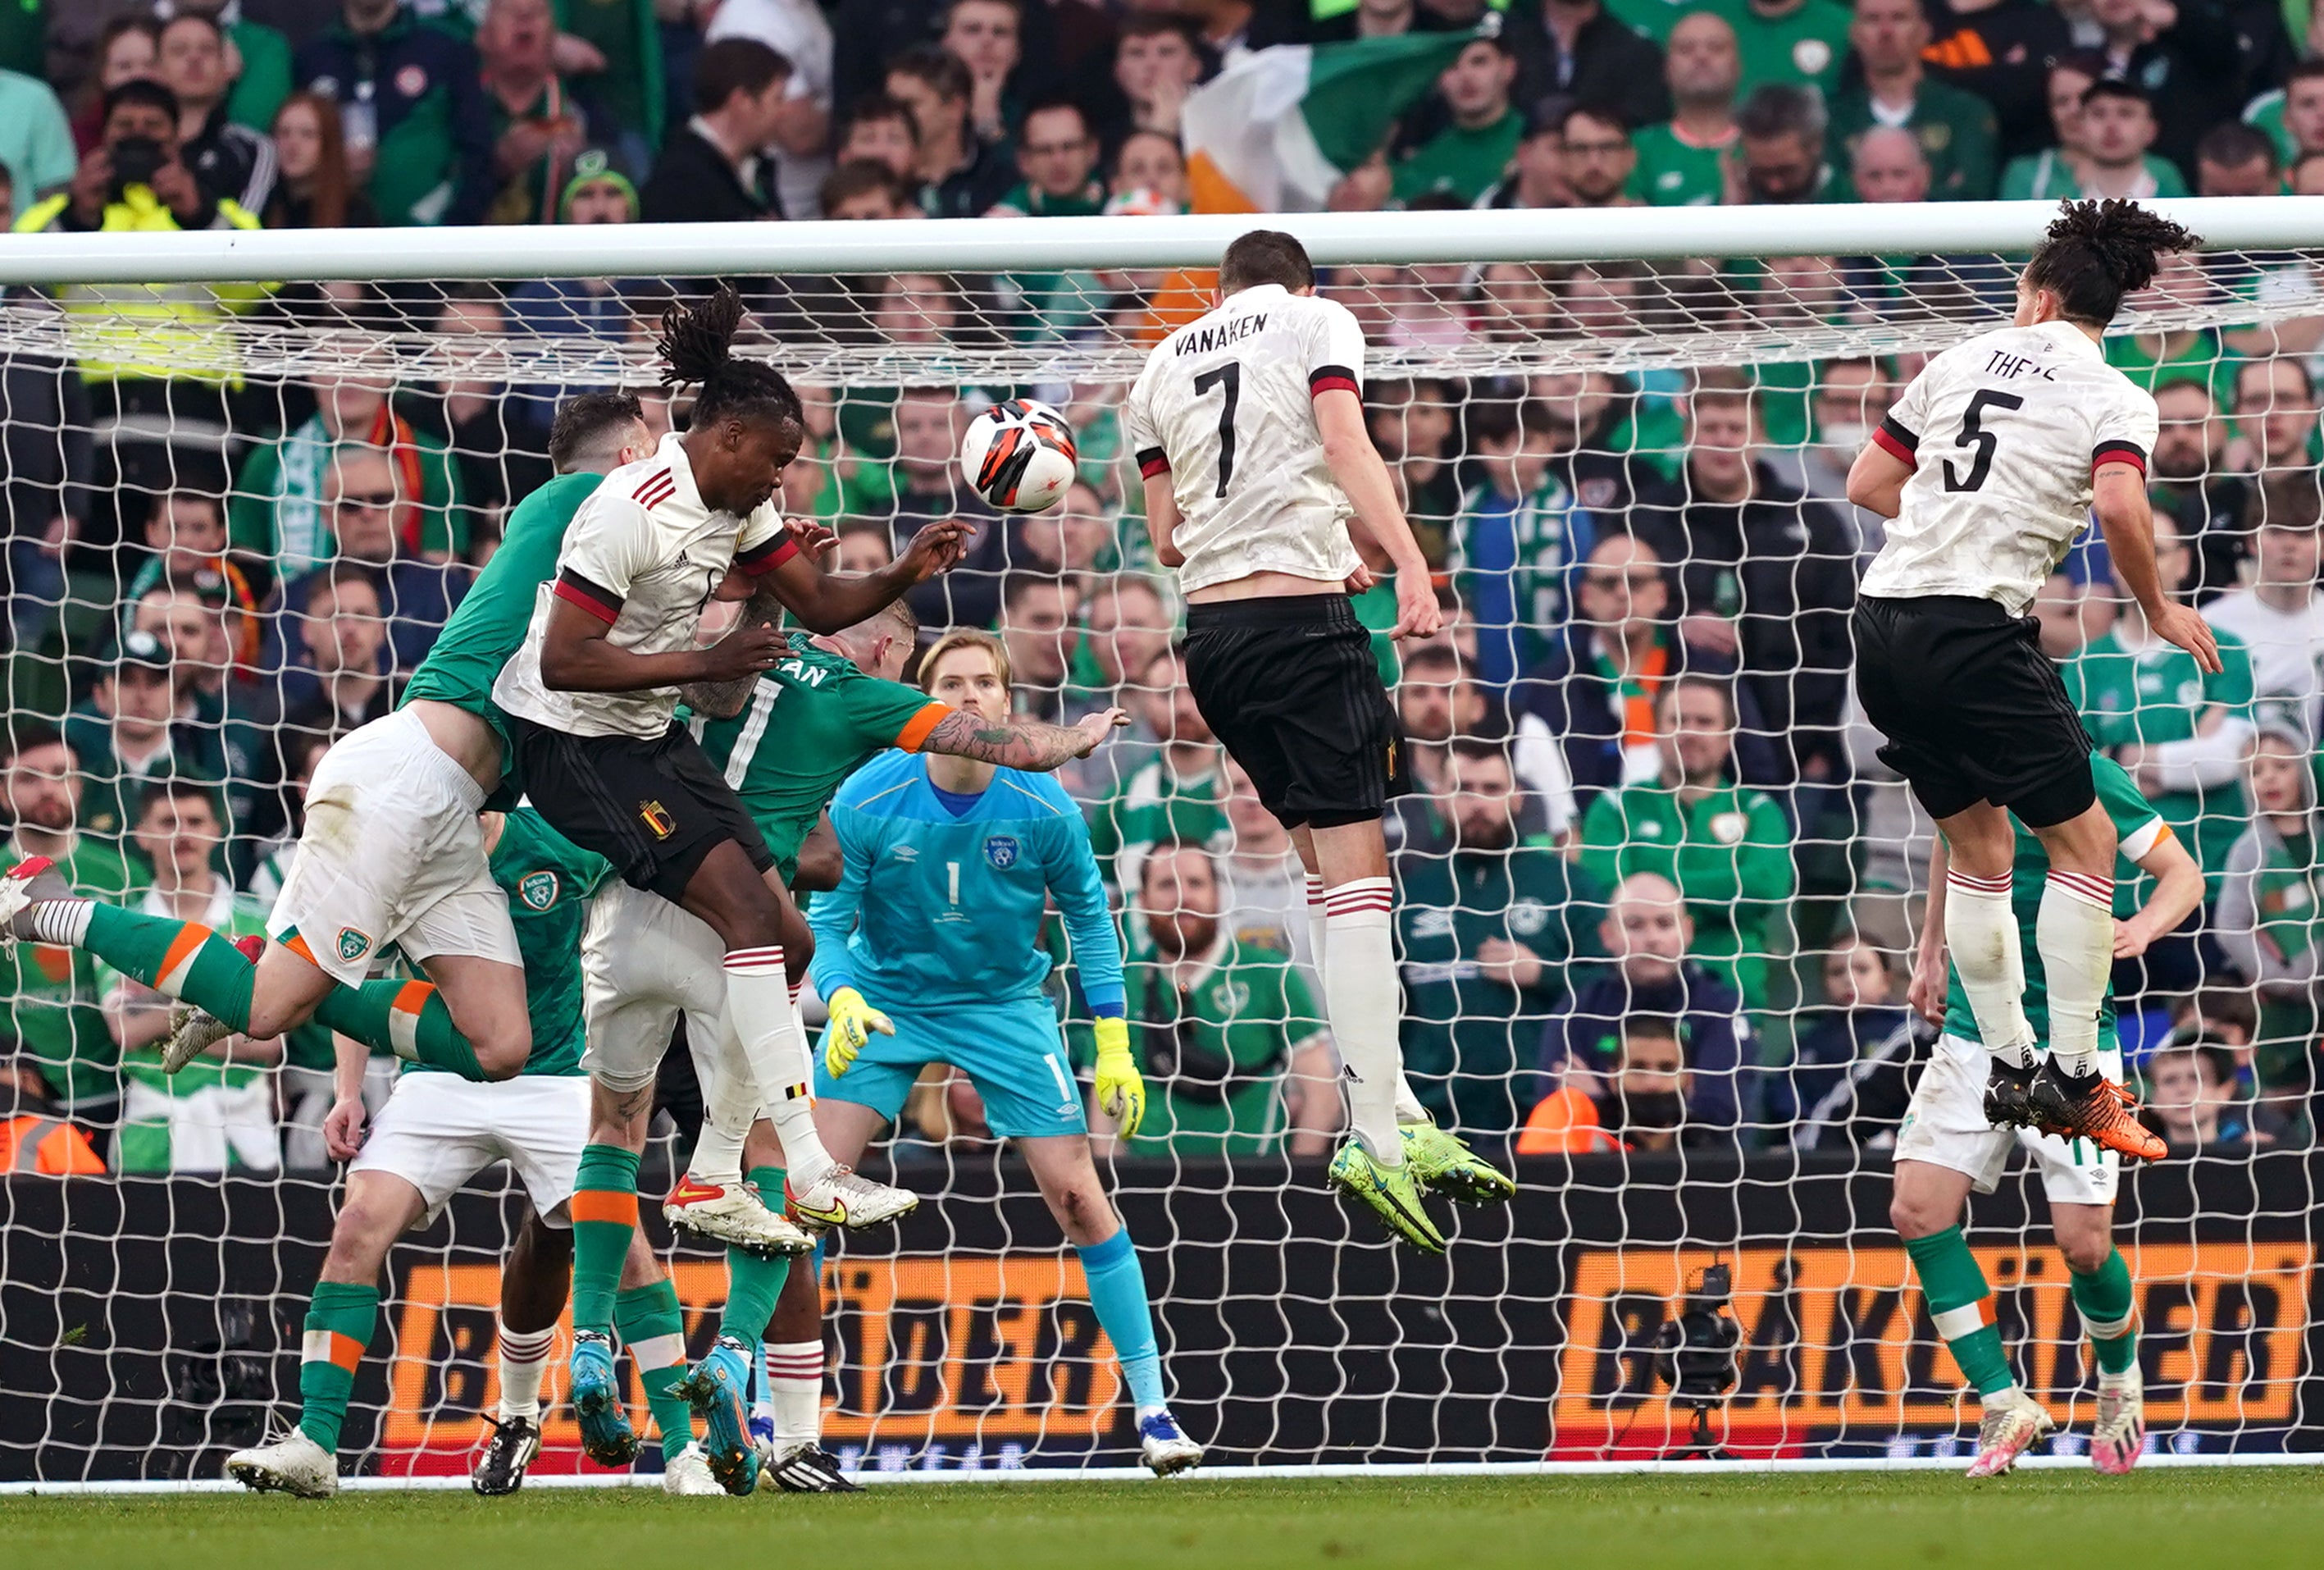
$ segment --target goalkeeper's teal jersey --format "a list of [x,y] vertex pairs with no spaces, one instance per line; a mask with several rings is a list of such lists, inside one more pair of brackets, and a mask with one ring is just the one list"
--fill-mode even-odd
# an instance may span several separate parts
[[688,727],[760,828],[786,885],[794,881],[799,846],[843,782],[864,762],[893,746],[914,751],[951,708],[913,688],[868,675],[845,659],[816,647],[806,635],[794,633],[786,657],[759,677],[743,713],[729,720],[691,716]]
[[[2048,1044],[2046,975],[2033,936],[2050,864],[2039,838],[2012,817],[2016,841],[2012,873],[2012,911],[2019,928],[2025,977],[2024,1011],[2039,1041]],[[2104,755],[2093,754],[2091,766],[2098,799],[2105,807],[2118,836],[2117,882],[2126,882],[2143,875],[2135,862],[2173,831],[2140,792],[2126,771]],[[1974,1042],[1982,1040],[1957,970],[1950,968],[1945,1032]],[[2107,1051],[2116,1048],[2115,1016],[2110,988],[2100,1011],[2099,1048]]]
[[808,917],[817,942],[810,973],[822,997],[852,984],[877,1008],[919,1010],[1039,1000],[1052,963],[1039,942],[1043,918],[1053,895],[1064,920],[1084,997],[1098,1010],[1119,1009],[1125,996],[1120,950],[1083,815],[1053,776],[1001,769],[984,791],[971,798],[941,793],[929,782],[925,757],[898,751],[874,760],[847,780],[830,807],[845,864],[838,889],[815,898]]

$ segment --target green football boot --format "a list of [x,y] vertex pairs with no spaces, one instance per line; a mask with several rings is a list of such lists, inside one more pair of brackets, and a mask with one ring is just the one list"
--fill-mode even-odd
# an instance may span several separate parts
[[1351,1137],[1334,1157],[1326,1176],[1333,1186],[1360,1201],[1378,1214],[1392,1233],[1425,1252],[1440,1254],[1445,1251],[1446,1242],[1424,1209],[1413,1166],[1384,1167],[1375,1159],[1358,1139]]
[[1462,1141],[1430,1122],[1400,1124],[1406,1167],[1419,1185],[1462,1204],[1477,1206],[1508,1203],[1517,1192],[1514,1179],[1472,1152]]

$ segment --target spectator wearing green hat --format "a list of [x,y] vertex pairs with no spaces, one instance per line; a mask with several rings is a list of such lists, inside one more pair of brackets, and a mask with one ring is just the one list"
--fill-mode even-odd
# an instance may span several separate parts
[[[632,298],[639,287],[632,282],[599,278],[538,280],[520,283],[509,297],[508,309],[512,327],[544,336],[590,336],[615,345],[630,337],[637,315]],[[567,225],[624,225],[639,221],[640,193],[604,148],[591,147],[575,155],[571,178],[565,182],[555,207],[557,222]],[[516,390],[510,402],[511,419],[544,445],[558,397],[583,389],[548,386]]]

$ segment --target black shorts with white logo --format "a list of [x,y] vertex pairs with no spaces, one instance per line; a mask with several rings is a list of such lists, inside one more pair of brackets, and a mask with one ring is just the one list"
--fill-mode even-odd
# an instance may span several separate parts
[[1401,727],[1379,676],[1369,631],[1357,621],[1347,595],[1255,598],[1189,605],[1185,646],[1188,684],[1207,725],[1250,775],[1260,801],[1287,827],[1329,827],[1379,818],[1390,799],[1409,789]]
[[1877,755],[1904,776],[1932,817],[1942,819],[1985,801],[2011,809],[2031,828],[2048,827],[2077,817],[2096,800],[2089,761],[2095,746],[2066,694],[2058,669],[2041,651],[2034,619],[2012,616],[1991,600],[1950,596],[1892,598],[1866,596],[1859,598],[1853,615],[1857,691],[1867,716],[1887,740]]
[[742,845],[761,874],[776,864],[758,827],[691,734],[677,724],[653,741],[622,735],[579,737],[511,716],[518,764],[531,804],[573,844],[604,856],[629,884],[678,902],[696,871],[715,845],[729,839]]

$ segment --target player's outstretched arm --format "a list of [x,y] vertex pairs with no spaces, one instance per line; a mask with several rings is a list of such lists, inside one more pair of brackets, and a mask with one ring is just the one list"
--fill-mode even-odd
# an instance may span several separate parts
[[2165,829],[2144,854],[2134,859],[2139,867],[2157,881],[2145,904],[2129,919],[2116,923],[2116,958],[2142,956],[2155,940],[2177,928],[2181,922],[2202,902],[2205,891],[2205,876],[2179,836]]
[[752,603],[752,611],[770,598],[813,633],[828,635],[849,628],[887,606],[914,586],[952,568],[965,554],[972,525],[962,519],[933,522],[921,529],[900,557],[878,570],[863,574],[828,574],[811,551],[796,551],[766,573]]
[[1066,727],[1021,718],[996,725],[964,711],[954,711],[938,722],[921,743],[922,753],[961,757],[1032,772],[1050,772],[1072,759],[1087,756],[1116,728],[1129,724],[1125,711],[1111,707]]
[[540,657],[541,680],[550,690],[626,692],[754,678],[757,673],[771,668],[786,646],[773,627],[746,621],[709,649],[647,653],[620,648],[607,639],[613,624],[560,597],[552,600]]
[[2094,511],[2112,561],[2157,635],[2192,655],[2205,672],[2218,674],[2223,670],[2216,638],[2210,627],[2193,608],[2171,601],[2161,580],[2154,549],[2151,510],[2143,467],[2126,461],[2101,464],[2093,476]]
[[1433,636],[1443,625],[1427,566],[1397,500],[1394,484],[1369,434],[1360,398],[1342,387],[1332,387],[1314,395],[1314,408],[1329,471],[1350,502],[1358,523],[1369,531],[1396,566],[1398,617],[1392,637]]

